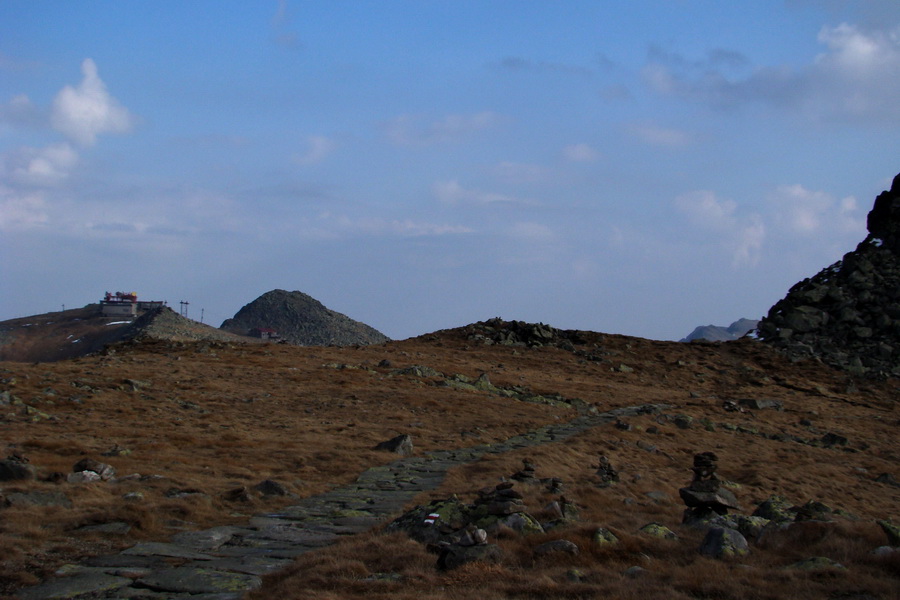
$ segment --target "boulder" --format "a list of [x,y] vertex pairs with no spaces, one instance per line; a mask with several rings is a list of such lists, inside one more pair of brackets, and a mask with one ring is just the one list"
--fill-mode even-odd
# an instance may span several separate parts
[[26,462],[11,457],[0,461],[0,481],[8,481],[31,480],[35,478],[35,468]]
[[559,539],[546,542],[537,546],[533,551],[534,557],[542,557],[554,554],[561,554],[578,555],[580,550],[575,543],[565,539]]
[[468,546],[452,545],[442,546],[437,563],[437,567],[442,570],[451,570],[472,562],[498,563],[503,557],[502,551],[496,544],[489,544]]
[[84,458],[75,463],[72,470],[73,473],[78,473],[87,471],[96,473],[100,479],[108,480],[115,476],[116,472],[114,468],[110,465],[90,458]]
[[746,555],[749,551],[749,546],[745,537],[738,530],[721,527],[712,527],[708,531],[701,544],[699,549],[700,553],[706,556],[719,559],[736,557]]

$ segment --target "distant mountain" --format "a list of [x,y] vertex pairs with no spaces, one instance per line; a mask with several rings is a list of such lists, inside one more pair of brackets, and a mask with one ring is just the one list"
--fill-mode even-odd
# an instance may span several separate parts
[[757,328],[759,321],[742,318],[726,327],[712,325],[700,326],[696,327],[691,334],[679,341],[688,342],[695,340],[702,339],[710,341],[727,341],[739,339],[752,330]]
[[299,291],[288,291],[277,289],[268,292],[241,308],[234,317],[223,322],[220,329],[240,335],[251,335],[262,332],[266,335],[276,335],[291,344],[307,346],[322,345],[366,345],[387,342],[389,338],[372,327],[329,309],[310,296]]

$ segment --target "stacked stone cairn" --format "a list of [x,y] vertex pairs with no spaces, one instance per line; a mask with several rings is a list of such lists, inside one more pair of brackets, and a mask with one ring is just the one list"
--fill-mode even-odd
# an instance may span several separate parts
[[617,470],[613,466],[607,456],[600,454],[597,467],[597,475],[600,479],[600,483],[598,487],[608,487],[619,480],[619,475]]
[[855,250],[844,255],[843,259],[791,287],[787,295],[773,306],[759,324],[758,333],[762,340],[780,349],[793,358],[815,358],[858,376],[877,377],[900,376],[900,173],[893,180],[890,190],[879,194],[867,218],[868,235]]
[[693,461],[693,478],[690,484],[686,487],[679,489],[679,495],[687,507],[683,516],[683,523],[688,524],[709,519],[718,515],[726,515],[729,509],[738,509],[738,503],[733,493],[724,486],[716,474],[718,458],[713,452],[703,452],[695,455]]

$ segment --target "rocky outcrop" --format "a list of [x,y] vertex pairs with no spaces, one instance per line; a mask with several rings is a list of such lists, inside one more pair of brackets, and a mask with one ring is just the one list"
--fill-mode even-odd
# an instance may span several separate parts
[[846,254],[841,260],[793,286],[785,297],[774,305],[760,324],[758,330],[760,338],[796,358],[817,357],[826,363],[846,370],[854,374],[879,377],[900,375],[900,174],[893,179],[891,190],[882,192],[877,198],[867,220],[868,234],[855,250]]
[[252,330],[272,330],[286,342],[297,345],[308,346],[336,345],[340,346],[377,344],[389,341],[388,337],[371,327],[327,308],[317,300],[299,291],[288,291],[277,289],[266,293],[240,309],[234,317],[223,322],[220,329],[240,335],[251,335]]

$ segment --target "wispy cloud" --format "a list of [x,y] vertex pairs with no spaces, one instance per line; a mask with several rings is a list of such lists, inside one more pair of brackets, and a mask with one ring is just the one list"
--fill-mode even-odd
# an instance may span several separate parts
[[23,147],[8,153],[3,157],[4,161],[2,173],[9,182],[22,186],[31,187],[45,187],[58,185],[67,178],[78,161],[78,154],[68,143],[62,142],[41,148]]
[[653,146],[675,148],[687,146],[691,144],[693,140],[693,136],[686,131],[675,128],[668,128],[659,126],[652,123],[639,123],[631,126],[630,129],[633,135],[646,144]]
[[93,60],[89,58],[83,61],[81,69],[83,77],[81,82],[77,87],[65,86],[54,99],[51,117],[53,127],[74,141],[84,146],[94,145],[97,135],[105,133],[124,133],[131,130],[135,120],[132,114],[113,97],[108,92],[104,83],[99,77],[97,67]]
[[699,190],[678,196],[674,200],[675,207],[687,216],[691,225],[705,232],[705,236],[715,236],[717,243],[726,249],[732,255],[732,266],[737,267],[755,266],[759,261],[762,247],[766,237],[767,229],[760,215],[754,214],[739,216],[737,212],[738,204],[731,200],[719,198],[713,191]]
[[568,161],[575,162],[585,162],[583,163],[594,162],[600,158],[600,153],[595,149],[586,143],[575,143],[567,146],[563,148],[563,155]]
[[310,136],[306,139],[307,149],[303,153],[295,155],[293,158],[296,163],[306,166],[319,163],[336,150],[338,146],[337,142],[325,136],[319,135]]
[[770,194],[768,200],[774,211],[774,222],[789,234],[816,238],[849,233],[858,234],[865,232],[865,221],[859,212],[856,199],[851,196],[839,200],[826,192],[810,190],[799,184],[779,186]]
[[292,49],[300,46],[298,33],[292,28],[292,20],[286,0],[278,0],[276,11],[271,20],[271,26],[274,33],[275,42],[283,48]]
[[465,188],[456,180],[438,181],[432,187],[435,197],[441,202],[449,204],[495,205],[533,205],[534,202],[499,193]]
[[398,116],[384,124],[384,130],[388,138],[396,144],[407,146],[426,146],[434,144],[458,141],[478,132],[488,129],[497,125],[501,120],[500,116],[490,111],[483,111],[475,114],[450,114],[435,120],[429,120],[424,116],[407,114]]

